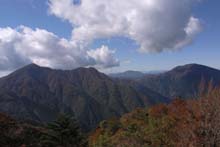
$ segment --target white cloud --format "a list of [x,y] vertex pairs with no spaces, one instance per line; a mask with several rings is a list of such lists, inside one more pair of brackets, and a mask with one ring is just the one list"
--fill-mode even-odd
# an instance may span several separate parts
[[0,78],[6,76],[10,73],[12,72],[10,71],[0,71]]
[[70,69],[82,66],[92,66],[100,68],[107,68],[117,66],[119,66],[119,60],[114,57],[115,51],[110,49],[105,45],[93,50],[89,49],[90,44],[97,39],[108,39],[114,37],[125,37],[133,40],[140,46],[139,51],[142,52],[157,52],[178,50],[189,44],[194,40],[196,36],[201,30],[200,20],[192,15],[192,6],[199,1],[197,0],[183,0],[179,1],[175,0],[81,0],[80,3],[73,0],[48,0],[49,13],[56,16],[71,23],[73,27],[71,40],[60,38],[51,32],[41,29],[34,29],[24,26],[20,26],[16,28],[0,28],[0,71],[13,70],[29,63],[33,62],[39,65],[53,67],[53,68]]
[[88,55],[94,59],[95,59],[96,63],[97,63],[96,67],[106,68],[111,67],[115,67],[113,66],[119,65],[119,61],[114,58],[114,53],[116,52],[112,50],[108,50],[110,49],[106,46],[102,46],[102,47],[95,50],[92,50],[88,51]]
[[191,43],[201,28],[199,20],[191,15],[191,9],[194,3],[198,2],[198,0],[122,0],[81,0],[81,4],[74,4],[72,0],[49,0],[49,12],[54,15],[65,20],[68,20],[74,27],[72,34],[72,40],[86,45],[99,38],[107,38],[117,36],[127,37],[137,42],[140,46],[139,51],[144,52],[159,52],[167,50],[177,50]]
[[[109,49],[105,47],[100,49],[94,50],[89,50],[82,48],[74,42],[67,40],[63,38],[60,38],[54,34],[45,30],[39,29],[33,30],[30,28],[24,26],[20,26],[15,29],[9,27],[7,28],[0,28],[0,71],[9,70],[13,70],[31,62],[35,63],[39,65],[51,67],[56,68],[67,69],[71,69],[82,66],[94,66],[98,65],[101,68],[106,68],[114,66],[118,66],[119,61],[113,57],[114,52]],[[106,59],[106,61],[103,60]]]

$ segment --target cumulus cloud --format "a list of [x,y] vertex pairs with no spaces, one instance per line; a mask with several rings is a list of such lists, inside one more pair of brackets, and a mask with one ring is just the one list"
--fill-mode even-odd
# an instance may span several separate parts
[[94,59],[95,59],[96,63],[97,63],[96,66],[97,67],[103,67],[101,68],[105,67],[103,68],[113,67],[119,65],[119,60],[115,59],[114,56],[115,51],[111,50],[106,46],[102,46],[102,47],[95,50],[92,50],[88,51],[88,55]]
[[74,28],[72,32],[72,40],[79,43],[88,44],[96,39],[108,38],[118,36],[127,37],[137,42],[140,46],[139,51],[144,52],[159,52],[169,50],[176,50],[184,47],[192,42],[196,35],[201,30],[200,21],[192,15],[192,6],[199,0],[183,0],[179,1],[175,0],[82,0],[76,3],[72,0],[49,0],[49,13],[68,21],[72,24]]
[[124,37],[135,41],[139,46],[139,52],[157,52],[178,50],[192,43],[196,36],[201,30],[200,20],[192,15],[192,6],[200,0],[183,0],[179,1],[175,0],[48,0],[49,13],[58,17],[71,23],[73,28],[72,31],[71,39],[61,38],[51,32],[38,28],[34,29],[24,26],[20,26],[16,28],[0,28],[0,71],[13,70],[29,63],[35,63],[39,65],[55,68],[67,69],[71,69],[82,66],[86,67],[91,66],[99,68],[107,68],[117,66],[119,66],[119,60],[114,57],[116,49],[113,50],[104,44],[100,47],[96,49],[89,49],[90,45],[97,39],[109,39],[113,37]]
[[101,68],[107,68],[113,66],[119,66],[119,61],[113,57],[114,51],[111,51],[109,48],[105,47],[95,50],[89,50],[81,47],[74,42],[59,37],[52,33],[42,29],[38,29],[38,28],[34,30],[28,27],[20,26],[14,29],[9,27],[7,28],[0,28],[0,70],[13,70],[26,64],[31,63],[35,63],[39,65],[51,67],[56,68],[67,69],[71,69],[82,66],[97,66]]

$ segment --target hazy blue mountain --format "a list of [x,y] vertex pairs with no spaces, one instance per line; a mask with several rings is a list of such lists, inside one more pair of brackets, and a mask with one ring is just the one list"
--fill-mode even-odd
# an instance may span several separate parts
[[124,71],[126,72],[116,73],[109,74],[110,77],[124,79],[137,79],[143,77],[145,74],[139,71]]
[[144,75],[149,74],[160,74],[166,72],[166,70],[153,70],[151,71],[145,71],[144,73],[146,74]]

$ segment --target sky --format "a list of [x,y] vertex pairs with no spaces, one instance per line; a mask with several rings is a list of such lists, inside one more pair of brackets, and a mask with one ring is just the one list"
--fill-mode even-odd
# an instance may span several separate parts
[[182,65],[192,63],[196,63],[205,65],[220,69],[219,57],[220,55],[220,17],[219,0],[184,0],[180,1],[172,0],[144,0],[140,1],[134,0],[68,0],[0,0],[0,76],[7,74],[25,65],[32,63],[58,69],[73,69],[79,67],[94,67],[106,73],[119,72],[129,70],[149,71],[156,70],[168,70],[178,65]]

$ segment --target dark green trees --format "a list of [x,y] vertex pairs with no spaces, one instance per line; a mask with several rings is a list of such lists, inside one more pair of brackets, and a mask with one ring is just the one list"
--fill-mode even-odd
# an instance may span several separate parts
[[57,120],[47,125],[47,130],[44,134],[41,139],[41,143],[45,146],[50,147],[78,147],[85,146],[85,142],[84,138],[76,121],[74,118],[64,114],[60,114],[57,119]]

